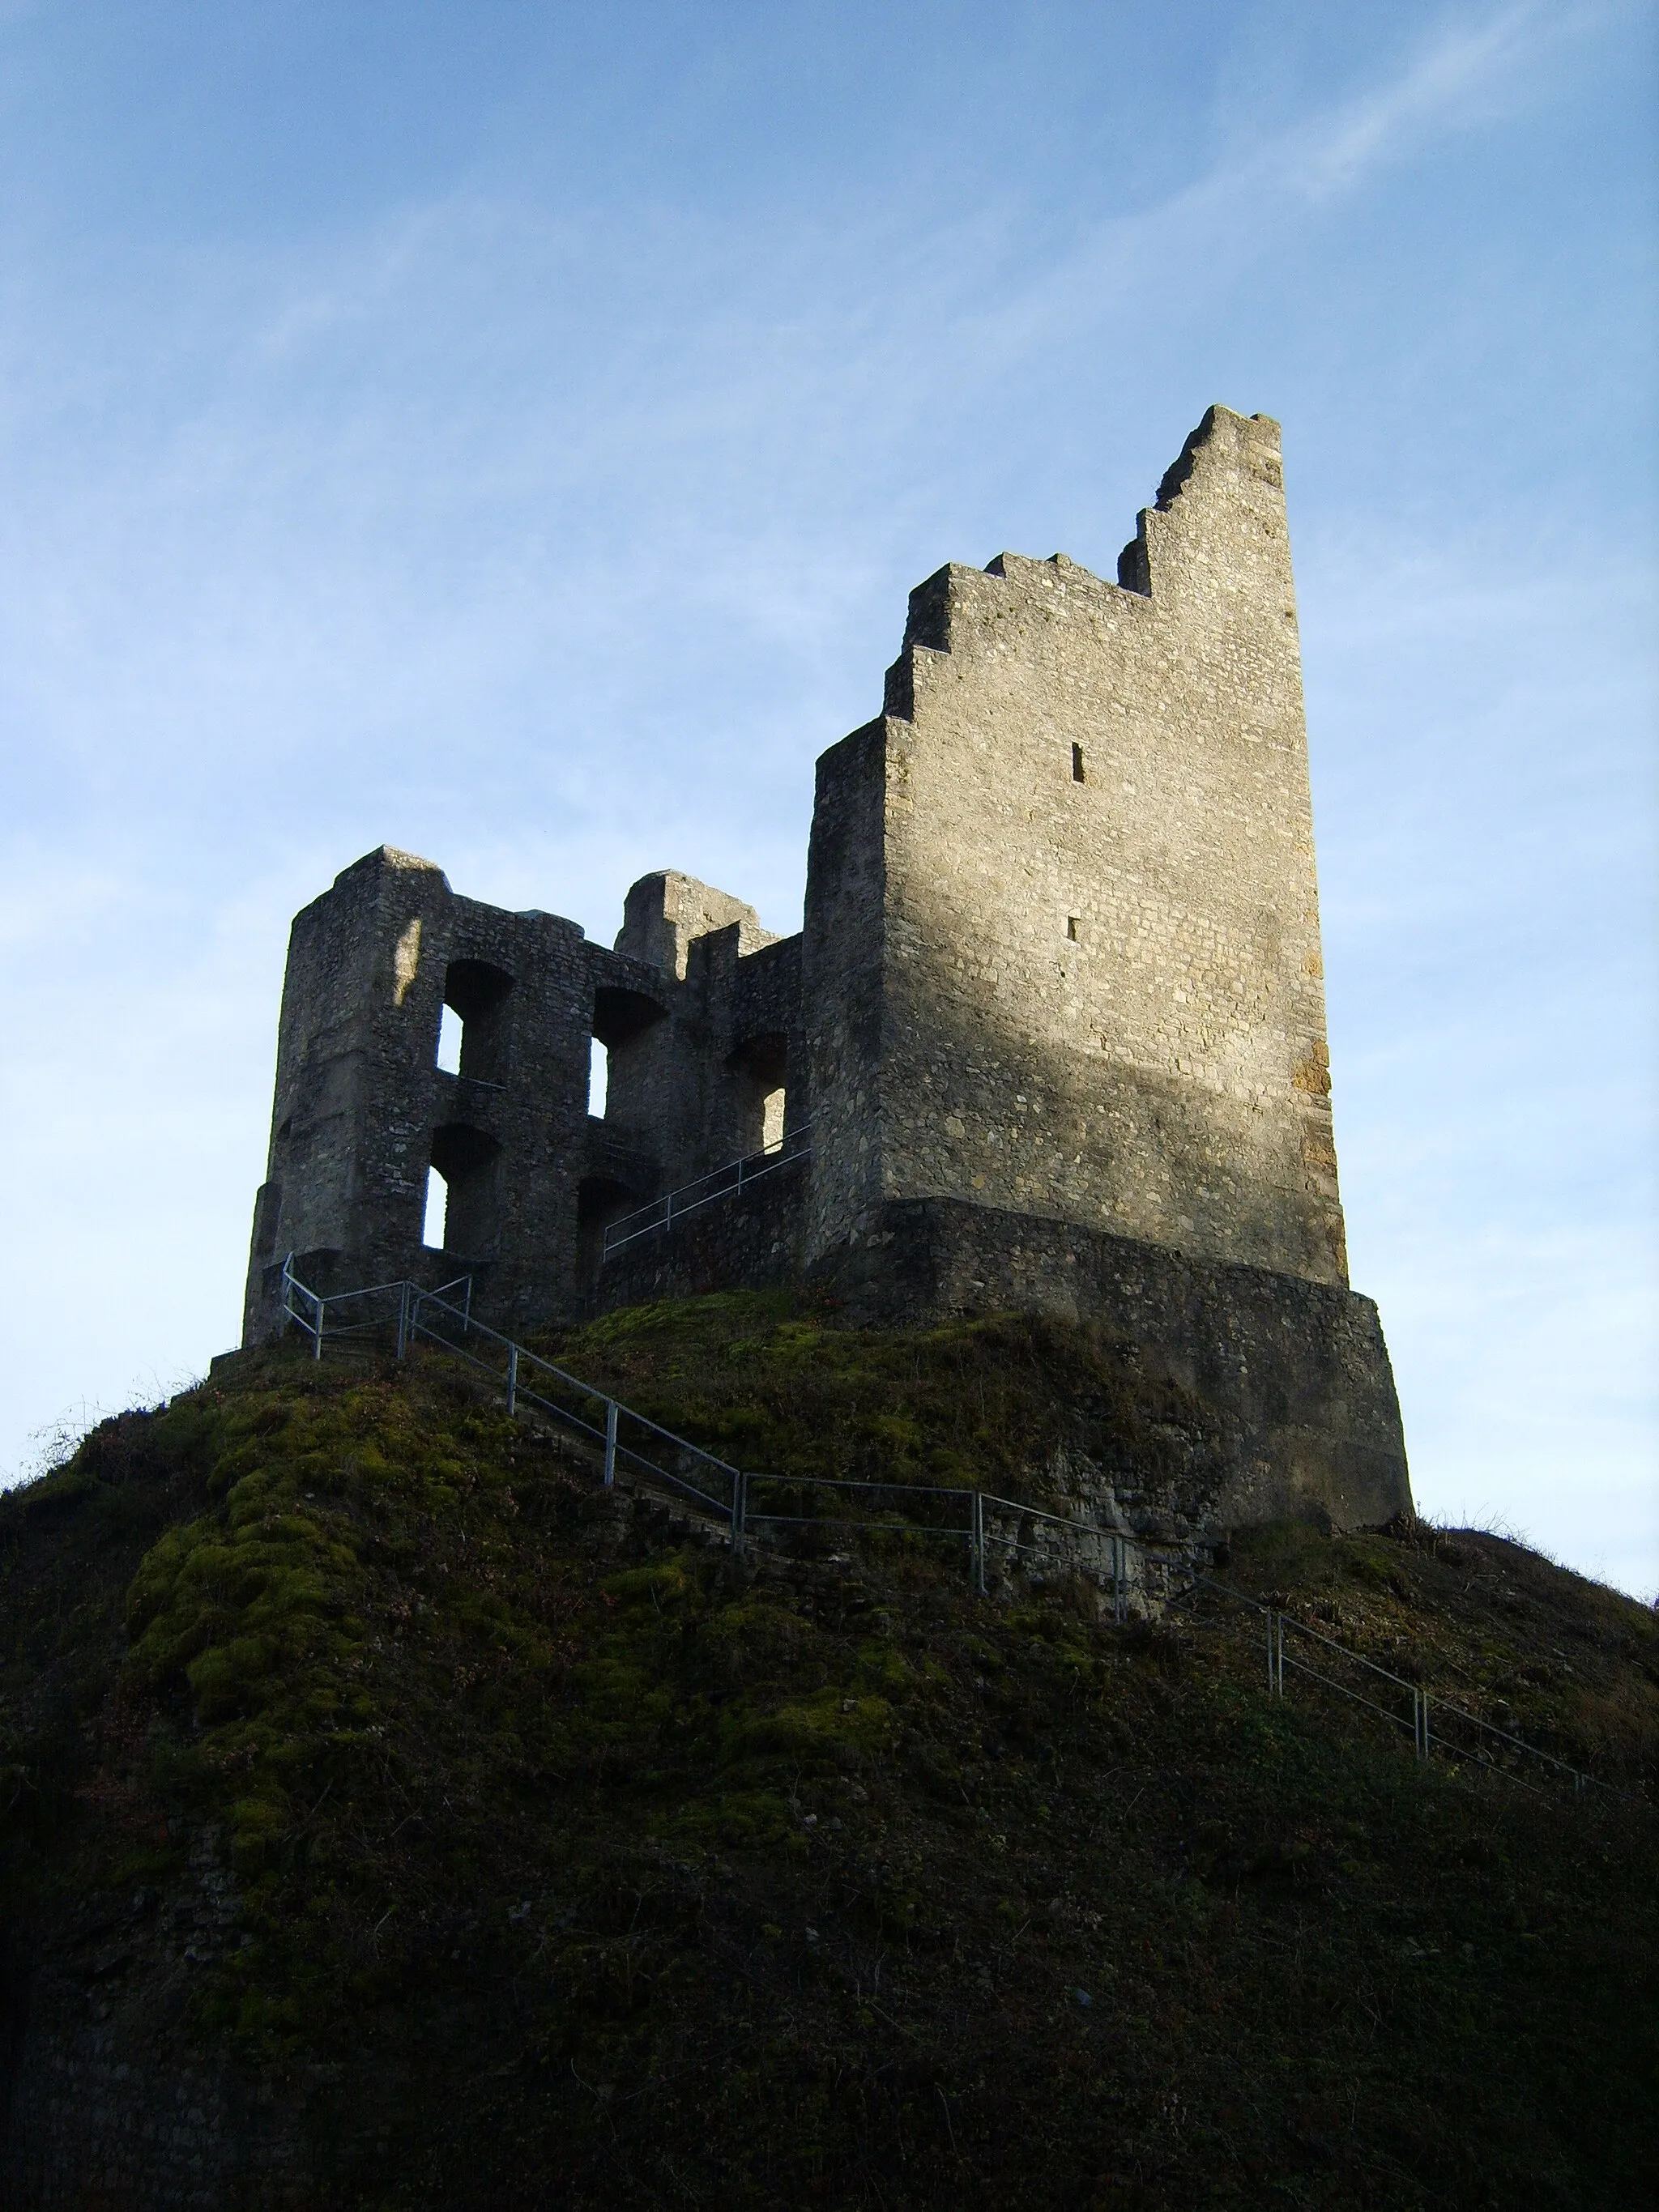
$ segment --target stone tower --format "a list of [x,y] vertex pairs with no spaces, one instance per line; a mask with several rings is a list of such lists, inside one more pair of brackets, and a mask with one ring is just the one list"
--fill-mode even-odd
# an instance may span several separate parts
[[1066,562],[1001,556],[985,571],[950,565],[916,589],[882,718],[844,740],[820,762],[804,945],[805,994],[813,1008],[815,1158],[810,1238],[815,1257],[867,1232],[883,1201],[939,1196],[1072,1221],[1206,1259],[1236,1261],[1334,1285],[1347,1282],[1331,1121],[1317,899],[1298,645],[1277,424],[1212,408],[1170,471],[1110,584]]

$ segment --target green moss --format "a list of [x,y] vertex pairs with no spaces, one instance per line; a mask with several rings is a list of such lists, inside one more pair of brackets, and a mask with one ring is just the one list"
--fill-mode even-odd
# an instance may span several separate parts
[[[1110,1468],[1200,1477],[1224,1443],[1218,1422],[1174,1384],[1143,1376],[1132,1353],[1097,1333],[1014,1315],[898,1332],[841,1326],[833,1310],[779,1292],[727,1294],[635,1307],[548,1342],[560,1363],[709,1450],[757,1474],[799,1480],[810,1476],[1041,1492],[1045,1465],[1064,1441]],[[755,1510],[805,1510],[805,1497],[756,1492]],[[843,1498],[848,1514],[886,1509]]]
[[[9,1794],[0,1865],[30,1945],[61,1945],[119,1885],[161,1887],[191,1921],[204,1864],[234,1875],[234,1936],[152,2002],[192,2006],[193,2032],[240,2081],[304,2087],[323,2193],[340,2206],[519,2204],[525,2181],[579,2211],[665,2203],[1139,2207],[1642,2202],[1653,2179],[1645,2107],[1658,2051],[1650,1999],[1658,1949],[1653,1838],[1644,1817],[1479,1790],[1311,1687],[1267,1698],[1254,1615],[1115,1632],[1073,1592],[976,1603],[954,1558],[908,1539],[849,1541],[850,1565],[744,1572],[654,1510],[619,1519],[550,1443],[480,1401],[441,1358],[365,1373],[262,1357],[152,1419],[111,1425],[60,1477],[0,1506],[0,1721]],[[781,1466],[1032,1474],[1080,1420],[1100,1452],[1133,1455],[1158,1407],[1111,1347],[1014,1322],[881,1336],[779,1296],[647,1308],[581,1333],[582,1358]],[[1298,1526],[1238,1538],[1229,1578],[1339,1620],[1343,1638],[1501,1697],[1639,1785],[1656,1764],[1650,1625],[1634,1609],[1490,1539],[1333,1539]]]
[[1329,1539],[1310,1522],[1288,1520],[1237,1533],[1232,1540],[1230,1578],[1241,1581],[1253,1589],[1275,1586],[1285,1590],[1310,1589],[1329,1583],[1338,1560]]
[[684,1561],[672,1559],[619,1572],[605,1577],[600,1587],[605,1592],[625,1603],[675,1604],[691,1596],[696,1586]]

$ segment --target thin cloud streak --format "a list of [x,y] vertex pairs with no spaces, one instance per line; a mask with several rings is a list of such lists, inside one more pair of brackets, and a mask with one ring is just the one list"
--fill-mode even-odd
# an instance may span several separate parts
[[1237,281],[1240,258],[1259,259],[1282,244],[1275,226],[1300,210],[1315,212],[1358,191],[1384,167],[1504,114],[1514,115],[1550,97],[1547,64],[1617,12],[1598,5],[1546,9],[1529,3],[1504,8],[1472,29],[1454,23],[1382,80],[1274,133],[1247,132],[1245,149],[1232,151],[1159,203],[1108,219],[976,331],[977,339],[998,346],[999,366],[1038,346],[1056,325],[1077,325],[1080,299],[1120,301],[1124,287],[1139,287],[1151,304],[1166,300],[1171,269],[1180,270],[1184,290],[1217,271],[1230,286]]
[[1599,7],[1553,7],[1524,4],[1501,9],[1477,27],[1450,27],[1393,79],[1365,93],[1308,129],[1291,133],[1263,165],[1278,172],[1285,187],[1316,202],[1352,190],[1384,162],[1398,161],[1429,137],[1460,132],[1536,100],[1546,89],[1540,75],[1550,59],[1588,33],[1607,11]]

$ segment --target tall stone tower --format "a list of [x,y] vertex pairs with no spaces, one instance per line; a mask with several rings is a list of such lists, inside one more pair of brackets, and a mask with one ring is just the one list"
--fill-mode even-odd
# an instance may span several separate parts
[[805,999],[814,1010],[812,1247],[817,1255],[868,1233],[884,1201],[942,1197],[1073,1222],[1205,1259],[1238,1261],[1333,1285],[1347,1281],[1331,1121],[1316,874],[1296,615],[1276,423],[1212,408],[1188,442],[1109,584],[1066,562],[1002,556],[985,571],[950,565],[913,592],[902,653],[888,677],[884,714],[821,760],[804,944]]

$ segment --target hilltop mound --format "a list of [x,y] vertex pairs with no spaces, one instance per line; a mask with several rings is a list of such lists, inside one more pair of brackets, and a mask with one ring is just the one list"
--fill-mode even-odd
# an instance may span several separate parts
[[[580,1455],[489,1402],[443,1355],[318,1366],[281,1352],[241,1357],[163,1411],[105,1423],[62,1470],[0,1501],[6,2203],[56,2205],[1050,2207],[1599,2205],[1643,2202],[1659,2181],[1649,2120],[1659,2049],[1659,1853],[1649,1793],[1659,1763],[1659,1631],[1644,1609],[1496,1538],[1409,1526],[1348,1540],[1285,1526],[1234,1538],[1226,1577],[1620,1786],[1591,1802],[1411,1757],[1411,1741],[1307,1683],[1270,1698],[1255,1616],[1220,1607],[1113,1627],[1088,1585],[1060,1579],[972,1596],[960,1555],[902,1536],[862,1538],[848,1557],[729,1556],[716,1531],[642,1492],[600,1494]],[[1174,1497],[1209,1446],[1196,1412],[1082,1334],[1013,1322],[884,1336],[752,1298],[616,1316],[562,1346],[569,1364],[754,1466],[1061,1488],[1084,1459],[1148,1510]]]

